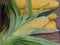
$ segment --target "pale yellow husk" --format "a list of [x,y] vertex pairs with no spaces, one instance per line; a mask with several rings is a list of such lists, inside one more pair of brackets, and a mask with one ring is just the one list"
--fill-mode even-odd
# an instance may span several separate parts
[[[50,9],[48,8],[54,8],[58,7],[59,3],[57,1],[53,0],[31,0],[32,2],[32,8],[34,9],[38,9],[49,3],[50,3],[46,8]],[[26,0],[16,0],[17,5],[22,8],[26,8],[25,7]]]

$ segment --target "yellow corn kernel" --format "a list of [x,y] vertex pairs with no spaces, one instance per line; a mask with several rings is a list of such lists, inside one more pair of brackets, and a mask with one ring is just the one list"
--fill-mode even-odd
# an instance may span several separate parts
[[57,15],[54,13],[51,14],[47,16],[50,20],[52,20],[57,18]]
[[[38,9],[42,7],[47,4],[48,4],[49,1],[50,3],[46,8],[50,9],[48,8],[54,8],[58,7],[58,3],[59,4],[57,1],[49,0],[37,0],[39,1],[35,0],[31,0],[32,2],[32,8],[34,9]],[[16,0],[17,5],[22,8],[26,8],[25,7],[26,0]]]
[[41,18],[37,18],[33,20],[21,28],[17,30],[14,34],[14,35],[23,31],[31,28],[43,28],[49,21],[50,20],[46,17],[39,17]]
[[49,23],[43,28],[47,29],[51,29],[52,30],[57,29],[56,24],[56,22],[54,21],[49,21]]

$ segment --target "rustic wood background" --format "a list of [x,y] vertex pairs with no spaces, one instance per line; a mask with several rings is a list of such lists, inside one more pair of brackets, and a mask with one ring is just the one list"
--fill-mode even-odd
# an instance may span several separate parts
[[60,0],[56,0],[59,2],[59,7],[56,11],[56,13],[58,16],[57,20],[56,18],[57,26],[60,30]]

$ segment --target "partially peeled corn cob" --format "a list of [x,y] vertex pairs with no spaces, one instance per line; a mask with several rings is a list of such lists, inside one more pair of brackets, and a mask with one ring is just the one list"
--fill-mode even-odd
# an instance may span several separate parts
[[[47,9],[51,8],[55,8],[59,6],[57,5],[60,4],[56,1],[52,0],[37,0],[39,1],[35,0],[31,0],[32,2],[32,8],[34,9],[38,9],[42,7],[47,4],[48,4],[49,1],[51,3],[46,7]],[[26,8],[25,7],[26,0],[16,0],[17,5],[22,8]],[[43,2],[44,2],[44,3],[43,4]]]
[[43,28],[48,29],[54,30],[57,29],[56,24],[56,22],[54,21],[49,21],[49,23]]
[[37,18],[33,20],[27,24],[23,27],[19,29],[19,30],[14,33],[14,35],[15,35],[21,32],[22,31],[32,28],[43,28],[49,21],[50,20],[46,17],[40,17],[38,18]]
[[[58,16],[54,13],[52,13],[48,15],[47,18],[49,19],[49,23],[43,28],[50,29],[56,29],[56,22],[54,22],[54,18],[55,20],[57,17]],[[34,9],[33,12],[34,13],[38,11],[39,10]],[[44,12],[49,10],[51,9],[47,9],[45,10],[41,11]],[[22,9],[22,13],[24,13],[24,9]],[[52,19],[53,21],[51,21]],[[36,23],[35,22],[35,24],[36,24]],[[34,24],[33,23],[33,25],[34,25]]]

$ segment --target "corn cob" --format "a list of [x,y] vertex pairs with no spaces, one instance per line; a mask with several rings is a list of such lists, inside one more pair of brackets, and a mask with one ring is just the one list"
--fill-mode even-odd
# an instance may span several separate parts
[[45,26],[43,27],[46,29],[51,29],[52,30],[57,29],[56,24],[56,22],[54,21],[49,21],[49,23]]
[[15,36],[16,34],[22,32],[20,31],[26,30],[32,28],[43,28],[49,21],[50,20],[46,17],[39,17],[41,18],[37,18],[33,20],[27,24],[23,27],[19,29],[19,30],[14,33]]
[[[34,9],[38,9],[47,4],[48,4],[49,1],[50,3],[46,8],[50,9],[48,8],[54,8],[58,7],[58,3],[59,4],[57,1],[49,0],[51,1],[45,0],[37,0],[39,1],[35,0],[32,0],[32,8]],[[25,7],[26,0],[16,0],[17,5],[22,8],[26,8]],[[43,4],[43,2],[44,2],[44,3]]]
[[47,16],[50,20],[53,20],[57,18],[57,15],[54,13],[51,14]]

